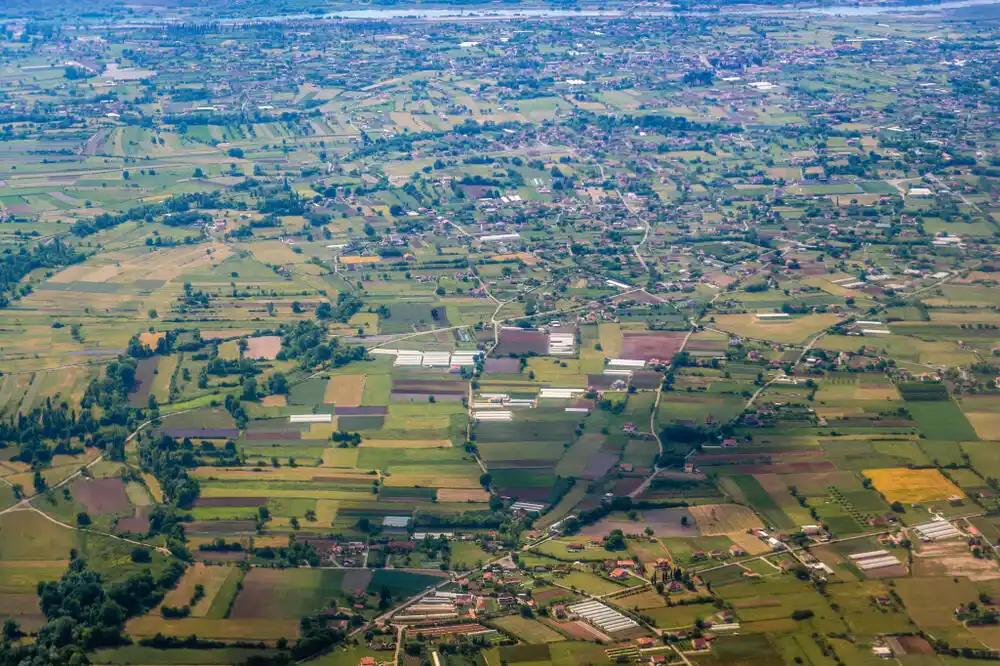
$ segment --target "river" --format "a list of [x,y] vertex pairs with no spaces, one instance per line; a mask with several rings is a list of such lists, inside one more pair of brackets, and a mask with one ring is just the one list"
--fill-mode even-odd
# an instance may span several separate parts
[[99,26],[112,29],[135,28],[183,22],[199,22],[208,20],[224,25],[233,25],[251,22],[270,23],[287,23],[329,20],[417,20],[437,22],[452,21],[470,21],[568,19],[583,18],[612,20],[625,17],[644,18],[659,18],[679,15],[692,16],[818,14],[832,16],[864,17],[887,14],[934,15],[945,11],[967,7],[1000,4],[1000,0],[950,0],[943,2],[914,5],[888,5],[874,6],[840,5],[800,7],[796,5],[791,6],[771,7],[747,5],[724,8],[717,12],[679,12],[667,9],[625,11],[621,10],[528,8],[520,9],[475,8],[388,8],[345,10],[319,14],[296,14],[208,19],[179,18],[175,19],[132,19],[116,24]]

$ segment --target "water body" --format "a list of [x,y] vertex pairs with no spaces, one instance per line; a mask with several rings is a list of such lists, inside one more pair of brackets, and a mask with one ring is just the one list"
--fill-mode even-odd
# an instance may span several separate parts
[[[673,16],[679,13],[671,10],[652,10],[627,13],[619,10],[514,9],[440,9],[387,8],[379,9],[347,10],[329,13],[321,16],[309,15],[260,17],[255,20],[272,21],[331,19],[389,20],[402,19],[435,21],[452,20],[491,20],[573,18],[621,18],[626,15],[639,18],[647,17],[651,18]],[[805,8],[789,7],[740,7],[724,8],[718,12],[684,12],[684,15],[709,16],[724,14],[753,15],[804,13],[845,16],[871,16],[891,13],[928,14],[972,6],[1000,4],[1000,0],[952,0],[930,4],[899,6],[869,6],[837,5]]]
[[[617,10],[575,10],[542,8],[508,9],[464,9],[454,8],[440,9],[399,7],[395,8],[365,9],[336,11],[320,15],[312,14],[296,14],[213,19],[213,22],[225,25],[238,25],[252,22],[265,23],[286,23],[331,20],[379,20],[468,21],[565,19],[582,18],[611,20],[625,17],[644,18],[659,18],[682,14],[672,10],[651,10],[628,12]],[[932,4],[880,6],[837,5],[814,7],[763,7],[747,6],[722,8],[719,12],[683,12],[684,16],[753,15],[775,15],[801,13],[834,16],[862,17],[888,14],[933,15],[950,10],[968,7],[1000,4],[1000,0],[949,0]],[[184,19],[131,19],[122,23],[102,26],[110,28],[146,27],[187,21]]]
[[931,14],[967,7],[999,4],[1000,0],[955,0],[951,1],[924,5],[898,6],[838,6],[814,8],[803,10],[807,13],[842,16],[872,16],[884,14],[899,13],[922,15]]

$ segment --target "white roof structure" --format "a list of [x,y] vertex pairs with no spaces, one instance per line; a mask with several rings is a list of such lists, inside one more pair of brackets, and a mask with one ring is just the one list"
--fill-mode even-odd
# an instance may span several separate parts
[[922,539],[933,540],[952,538],[961,536],[961,532],[957,529],[949,522],[945,520],[936,520],[911,527]]
[[864,572],[899,565],[901,564],[900,560],[885,549],[864,552],[849,555],[849,558],[856,567]]
[[548,345],[548,351],[549,355],[572,355],[575,350],[575,333],[553,332],[549,334]]
[[600,629],[609,632],[623,631],[639,626],[635,621],[621,613],[597,601],[589,601],[566,607],[570,612],[583,618]]
[[518,239],[520,238],[519,234],[515,233],[508,233],[506,234],[501,234],[485,235],[478,238],[478,240],[485,242],[508,240]]
[[583,395],[586,391],[581,388],[566,388],[544,387],[540,389],[539,398],[569,399],[575,396]]
[[647,361],[641,360],[626,359],[616,358],[608,359],[607,365],[610,367],[631,368],[639,369],[645,367]]
[[512,421],[513,413],[507,409],[502,411],[473,411],[472,416],[473,420],[483,422],[490,422],[488,421],[501,422]]
[[302,415],[289,415],[289,423],[332,423],[333,414],[304,414]]

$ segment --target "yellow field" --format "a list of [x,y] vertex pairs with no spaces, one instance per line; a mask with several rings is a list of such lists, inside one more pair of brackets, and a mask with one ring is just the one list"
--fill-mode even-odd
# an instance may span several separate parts
[[735,543],[743,548],[750,555],[756,555],[761,554],[770,550],[766,543],[762,541],[757,537],[752,534],[744,533],[734,533],[727,536]]
[[944,500],[953,496],[965,497],[962,491],[935,469],[921,469],[891,468],[889,469],[874,469],[864,470],[863,474],[870,479],[877,490],[882,493],[888,502],[923,502]]
[[1000,413],[990,412],[967,412],[966,416],[980,438],[987,441],[994,439],[994,434],[1000,431]]
[[360,329],[364,330],[366,334],[372,334],[377,333],[378,327],[379,317],[377,313],[360,312],[353,315],[348,321],[348,325],[356,330]]
[[163,493],[160,485],[157,479],[150,474],[146,473],[142,473],[142,478],[156,503],[163,503]]
[[342,264],[349,265],[376,263],[380,262],[380,258],[376,256],[346,256],[337,258]]
[[[266,493],[269,498],[299,498],[333,500],[343,500],[357,502],[370,502],[373,496],[369,490],[359,492],[332,490],[320,490],[309,487],[303,484],[303,488],[294,490],[276,489],[267,489]],[[232,498],[251,497],[259,497],[263,492],[258,488],[243,489],[237,485],[226,487],[212,487],[202,488],[201,497],[209,498],[222,497]],[[370,479],[374,480],[377,477],[371,476]]]
[[453,445],[451,441],[443,439],[439,440],[381,440],[374,439],[363,441],[359,446],[365,448],[402,448],[417,449],[440,448],[451,448]]
[[489,502],[489,494],[486,490],[466,489],[440,488],[437,492],[437,500],[440,502]]
[[339,472],[319,468],[303,467],[260,468],[258,472],[251,468],[231,468],[202,466],[192,470],[192,475],[198,478],[212,478],[220,480],[286,481],[310,481],[316,477],[331,478],[356,479],[360,477],[368,478],[368,475],[359,472],[355,473]]
[[359,451],[355,448],[328,448],[323,451],[323,467],[340,467],[351,468],[355,467],[359,456]]
[[310,440],[329,440],[333,433],[338,430],[338,425],[337,418],[334,416],[332,423],[313,423],[309,425],[309,430],[303,433],[302,438]]
[[527,252],[519,252],[510,254],[496,255],[488,259],[491,261],[496,261],[501,262],[519,260],[528,265],[533,265],[538,262],[534,255]]
[[621,329],[618,324],[610,323],[603,323],[598,325],[598,328],[603,354],[611,358],[619,358],[622,352],[622,338]]
[[853,399],[866,401],[871,400],[896,401],[902,399],[895,386],[887,383],[885,386],[871,387],[856,387],[853,393]]
[[161,633],[168,636],[186,637],[194,634],[201,638],[227,641],[248,640],[273,642],[282,637],[293,638],[298,636],[299,620],[249,619],[224,619],[216,620],[201,618],[189,618],[168,620],[155,615],[148,615],[128,621],[126,629],[133,637],[148,637]]
[[691,507],[689,510],[695,521],[701,535],[706,536],[725,535],[735,533],[746,533],[749,528],[762,528],[763,524],[754,512],[745,506],[730,504],[718,504],[716,505],[704,505]]
[[306,260],[297,254],[286,244],[280,241],[263,241],[251,243],[251,249],[255,258],[264,263],[277,264],[301,263]]
[[327,384],[324,396],[324,403],[353,407],[360,406],[367,375],[357,374],[355,375],[344,375],[332,377]]
[[390,408],[389,412],[385,419],[383,429],[386,430],[446,430],[450,425],[450,415],[434,416],[414,416],[409,414],[401,413]]
[[758,320],[756,314],[736,314],[734,315],[717,315],[716,326],[721,329],[741,336],[793,344],[802,342],[840,321],[834,314],[814,314],[777,321]]
[[150,349],[155,350],[159,340],[166,336],[166,332],[154,332],[144,331],[139,336],[139,342]]
[[238,360],[241,354],[238,340],[230,340],[219,345],[218,352],[219,350],[219,357],[225,360]]
[[203,617],[208,611],[216,595],[221,588],[232,568],[227,566],[210,566],[200,563],[196,563],[189,567],[176,587],[169,591],[164,598],[163,605],[174,607],[181,607],[189,604],[197,584],[204,585],[204,597],[191,608],[191,617]]
[[436,488],[467,489],[481,488],[478,478],[479,472],[477,467],[474,475],[453,472],[446,476],[444,470],[434,471],[396,473],[386,477],[382,484],[389,487],[398,487],[421,486]]
[[329,527],[332,522],[336,519],[339,503],[334,500],[319,499],[316,504],[316,521],[310,524],[315,525],[319,525],[323,527]]

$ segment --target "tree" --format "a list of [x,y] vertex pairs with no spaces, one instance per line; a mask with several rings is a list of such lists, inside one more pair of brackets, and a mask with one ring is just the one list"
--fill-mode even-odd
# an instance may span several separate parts
[[44,492],[47,488],[47,482],[39,470],[36,470],[34,474],[33,481],[33,485],[36,493],[40,493]]
[[487,490],[489,489],[492,482],[492,476],[488,473],[484,473],[480,475],[479,481],[482,487]]
[[131,553],[131,560],[135,563],[148,563],[152,561],[150,552],[147,548],[136,546]]
[[688,527],[689,523],[689,518],[686,516],[682,516],[680,520],[680,523],[682,527]]
[[12,642],[18,639],[22,636],[22,632],[18,624],[15,620],[8,618],[4,623],[2,629],[2,635],[1,635],[3,642],[8,643]]
[[82,527],[88,527],[91,523],[91,518],[87,512],[79,512],[76,517],[76,524]]
[[268,389],[271,394],[279,395],[288,393],[289,387],[286,376],[280,372],[276,372],[268,378]]
[[604,548],[609,551],[617,551],[626,549],[626,542],[623,532],[619,529],[614,529],[604,539]]
[[566,519],[563,523],[563,534],[569,535],[576,534],[581,529],[581,524],[578,518],[574,517],[571,517]]

